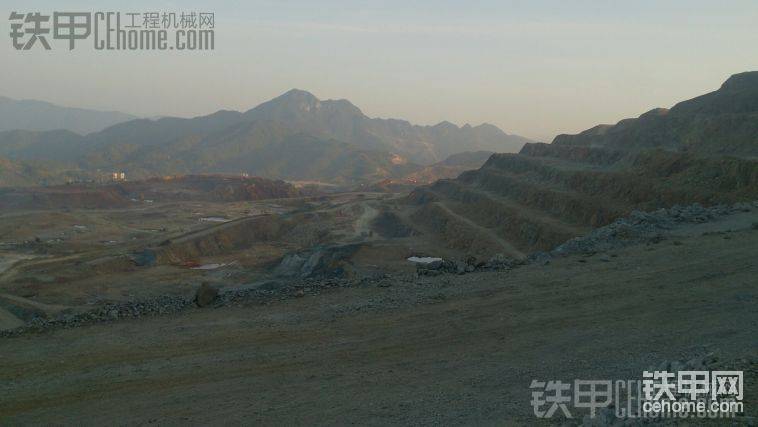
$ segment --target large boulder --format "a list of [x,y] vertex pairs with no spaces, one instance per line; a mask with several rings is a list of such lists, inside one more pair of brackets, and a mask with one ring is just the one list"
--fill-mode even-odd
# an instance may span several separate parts
[[145,249],[140,251],[134,252],[131,256],[132,261],[138,266],[141,267],[148,266],[146,267],[155,266],[157,259],[157,255],[154,250],[150,249]]
[[218,295],[218,290],[205,281],[198,289],[196,292],[195,303],[200,307],[205,307],[211,305],[216,299]]

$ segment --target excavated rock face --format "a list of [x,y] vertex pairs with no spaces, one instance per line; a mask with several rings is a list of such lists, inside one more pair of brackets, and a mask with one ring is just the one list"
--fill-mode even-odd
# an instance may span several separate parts
[[357,244],[351,244],[347,245],[338,245],[322,247],[318,246],[302,252],[287,254],[273,272],[279,276],[291,278],[327,278],[342,277],[348,274],[350,266],[350,258],[361,246]]
[[615,125],[601,125],[576,135],[560,135],[552,142],[557,145],[574,145],[628,151],[639,151],[655,148],[661,148],[673,151],[685,151],[710,155],[728,155],[753,158],[758,156],[758,78],[758,72],[749,72],[735,75],[730,78],[716,91],[679,103],[669,110],[655,109],[636,118],[623,120]]
[[599,148],[530,144],[518,155],[495,155],[479,170],[467,172],[454,180],[441,180],[432,185],[419,188],[409,195],[408,202],[416,206],[416,213],[410,217],[418,228],[431,224],[425,231],[436,235],[448,246],[479,254],[504,252],[513,256],[502,243],[506,242],[522,253],[549,250],[565,241],[607,224],[636,210],[651,210],[695,203],[710,205],[758,199],[758,161],[734,158],[698,156],[691,154],[656,150],[637,153],[624,153]]
[[613,126],[601,125],[576,135],[561,135],[551,144],[526,144],[519,154],[494,154],[480,169],[463,173],[457,179],[440,181],[413,191],[406,200],[417,209],[411,217],[415,226],[436,237],[445,245],[473,253],[489,254],[501,252],[511,255],[549,250],[571,238],[584,234],[593,228],[605,226],[635,210],[647,211],[697,203],[707,206],[758,199],[758,73],[746,73],[732,77],[718,91],[678,104],[670,110],[655,109],[635,119],[624,120]]

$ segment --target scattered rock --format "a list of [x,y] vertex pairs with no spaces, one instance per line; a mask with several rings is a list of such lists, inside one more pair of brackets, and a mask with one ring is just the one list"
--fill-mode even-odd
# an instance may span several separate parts
[[741,203],[735,203],[732,207],[733,211],[744,212],[751,212],[753,207],[749,203],[739,202]]
[[531,254],[527,257],[527,261],[534,264],[541,265],[546,265],[550,263],[553,256],[546,252],[536,252]]

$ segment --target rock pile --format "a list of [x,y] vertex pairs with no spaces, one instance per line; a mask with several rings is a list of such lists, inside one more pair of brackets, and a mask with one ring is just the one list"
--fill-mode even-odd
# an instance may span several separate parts
[[[324,290],[332,288],[360,286],[368,284],[360,280],[357,281],[337,278],[321,279],[308,278],[300,280],[283,282],[279,281],[270,281],[257,284],[253,286],[221,292],[206,282],[200,286],[193,297],[161,296],[149,299],[119,303],[109,303],[90,311],[79,313],[64,311],[54,318],[36,317],[29,321],[27,325],[16,329],[0,331],[0,337],[16,336],[28,332],[81,326],[87,324],[113,321],[121,319],[134,319],[149,316],[177,313],[199,307],[218,307],[251,302],[263,303],[275,299],[283,300],[295,297],[317,294]],[[389,276],[367,280],[371,282],[384,283],[393,280]]]
[[275,269],[275,274],[282,277],[299,278],[331,278],[344,276],[345,272],[346,260],[361,247],[357,244],[347,244],[349,245],[318,246],[303,252],[289,254],[283,258],[281,262]]
[[417,263],[416,266],[418,276],[436,276],[444,273],[455,274],[464,274],[472,272],[483,267],[485,263],[477,260],[475,257],[470,256],[460,260],[440,260],[427,263]]
[[288,280],[282,281],[273,280],[260,283],[244,288],[230,290],[219,294],[217,304],[221,306],[244,302],[265,301],[273,299],[285,299],[313,294],[317,294],[324,290],[335,288],[340,288],[351,287],[361,283],[355,281],[342,278],[329,278],[325,279],[307,278],[295,281]]
[[63,311],[53,318],[37,317],[30,320],[26,326],[17,329],[0,331],[0,337],[13,336],[29,331],[38,331],[56,328],[69,328],[94,323],[112,321],[120,319],[136,318],[180,312],[191,306],[194,302],[187,298],[171,296],[160,296],[152,299],[119,303],[109,303],[90,311],[79,313],[75,313],[69,310]]
[[[663,232],[674,229],[677,225],[703,223],[728,215],[741,212],[749,212],[758,207],[758,201],[751,203],[737,203],[733,205],[717,205],[707,208],[697,203],[686,206],[677,205],[669,209],[660,209],[652,212],[634,211],[627,217],[621,218],[606,226],[595,229],[588,235],[572,239],[556,247],[549,252],[536,252],[531,254],[524,260],[509,258],[501,254],[495,255],[486,262],[478,262],[472,257],[457,261],[445,260],[438,262],[417,265],[417,275],[434,276],[445,273],[462,274],[475,271],[506,270],[526,264],[548,265],[553,257],[564,256],[575,254],[592,254],[616,249],[634,244],[659,242],[664,239]],[[610,261],[610,257],[603,255],[598,259],[602,261]]]
[[499,271],[512,269],[520,265],[524,265],[527,261],[508,257],[500,253],[493,256],[487,261],[478,260],[476,257],[469,256],[464,259],[456,260],[444,260],[427,263],[418,263],[416,266],[418,276],[436,276],[444,273],[461,275],[477,271]]
[[574,238],[555,248],[549,254],[553,256],[562,256],[580,253],[595,253],[615,249],[633,244],[643,243],[662,239],[661,233],[671,229],[680,224],[706,222],[722,216],[740,212],[748,212],[758,207],[758,201],[753,204],[745,203],[737,203],[731,206],[723,205],[718,205],[706,208],[697,203],[687,206],[675,206],[669,209],[661,209],[651,212],[634,211],[628,217],[620,218],[608,225],[594,230],[586,236]]

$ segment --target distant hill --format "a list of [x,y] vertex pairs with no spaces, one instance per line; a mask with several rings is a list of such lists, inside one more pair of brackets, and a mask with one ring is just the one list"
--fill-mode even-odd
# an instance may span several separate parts
[[442,161],[415,171],[403,177],[394,179],[386,179],[364,188],[371,191],[390,192],[400,192],[409,191],[418,186],[429,184],[441,179],[452,179],[458,177],[462,172],[478,169],[495,153],[487,151],[478,151],[474,152],[465,152],[452,155]]
[[67,130],[40,131],[18,130],[0,132],[0,155],[11,159],[31,161],[50,161],[64,163],[75,163],[87,149],[86,139],[80,135]]
[[98,209],[132,207],[144,203],[182,201],[197,201],[226,202],[297,197],[316,193],[297,188],[293,185],[286,182],[255,177],[249,177],[214,175],[190,175],[171,177],[157,178],[141,181],[117,182],[102,184],[82,183],[26,188],[0,188],[0,209],[50,209],[75,208]]
[[404,121],[367,118],[357,107],[344,100],[321,101],[307,91],[293,90],[281,96],[245,112],[223,111],[190,119],[172,118],[131,120],[82,137],[67,131],[10,131],[0,133],[0,155],[11,159],[57,161],[90,172],[124,171],[133,178],[194,173],[245,173],[278,179],[311,180],[341,184],[374,182],[384,179],[405,176],[450,155],[473,150],[512,152],[518,150],[528,139],[506,134],[493,125],[459,127],[446,122],[433,126],[416,126]]
[[488,124],[484,124],[474,127],[467,125],[459,127],[449,122],[442,122],[433,126],[418,126],[402,120],[369,118],[363,114],[359,108],[346,100],[329,100],[321,101],[309,92],[295,89],[244,113],[245,120],[271,120],[285,122],[305,132],[351,143],[366,149],[387,151],[399,154],[418,164],[429,165],[440,161],[453,154],[470,151],[517,152],[525,143],[533,141],[520,136],[507,134],[495,126]]
[[9,186],[24,186],[32,184],[33,180],[25,170],[24,166],[17,162],[14,162],[4,158],[0,158],[0,187]]
[[0,97],[0,131],[13,130],[19,129],[41,131],[62,129],[78,133],[83,135],[89,133],[99,131],[109,126],[137,118],[128,114],[111,111],[101,111],[67,107],[60,106],[46,102],[34,100],[17,100],[5,97]]
[[747,72],[732,76],[716,91],[677,104],[669,110],[661,108],[654,109],[634,119],[625,119],[614,125],[599,125],[576,135],[560,135],[555,138],[554,145],[577,145],[629,151],[636,151],[653,148],[659,148],[671,151],[688,151],[708,155],[730,155],[748,157],[758,157],[758,72]]
[[0,157],[0,187],[20,187],[44,185],[61,184],[70,181],[80,180],[89,178],[87,173],[83,171],[68,169],[57,162],[27,161],[10,160],[6,158]]

